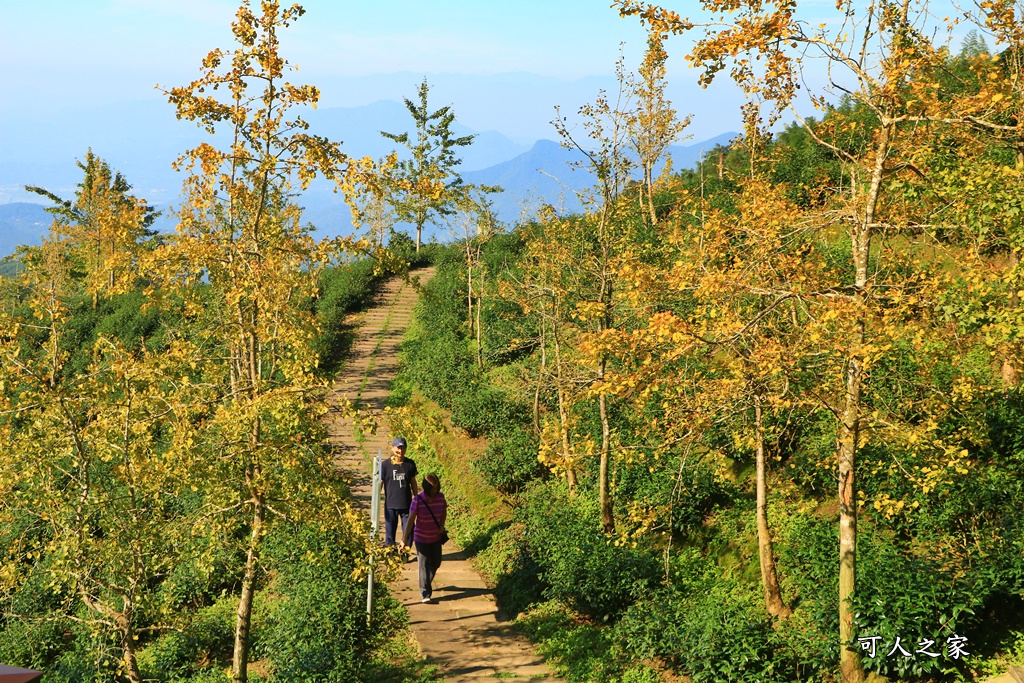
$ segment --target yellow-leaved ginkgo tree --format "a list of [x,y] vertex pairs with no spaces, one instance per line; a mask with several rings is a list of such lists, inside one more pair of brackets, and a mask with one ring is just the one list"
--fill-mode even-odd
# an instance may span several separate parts
[[278,33],[305,13],[299,5],[283,8],[276,1],[261,2],[259,15],[243,1],[231,27],[237,47],[232,51],[214,50],[203,60],[203,75],[190,84],[165,91],[179,116],[219,135],[225,144],[204,143],[186,153],[176,164],[188,172],[177,232],[154,257],[154,269],[184,297],[186,313],[209,330],[203,361],[220,383],[219,401],[212,405],[195,447],[206,454],[205,486],[213,519],[237,525],[247,534],[235,631],[232,678],[239,683],[247,680],[253,598],[258,587],[262,541],[274,519],[300,519],[323,513],[325,524],[353,524],[353,517],[333,514],[348,509],[327,456],[309,438],[310,418],[318,412],[308,399],[323,386],[315,375],[317,322],[305,302],[315,295],[318,270],[341,253],[356,248],[350,239],[314,241],[290,197],[293,181],[303,188],[318,174],[348,187],[346,175],[353,167],[335,142],[307,133],[308,125],[293,112],[297,106],[316,105],[320,93],[314,86],[293,84],[285,78],[289,65],[279,52]]

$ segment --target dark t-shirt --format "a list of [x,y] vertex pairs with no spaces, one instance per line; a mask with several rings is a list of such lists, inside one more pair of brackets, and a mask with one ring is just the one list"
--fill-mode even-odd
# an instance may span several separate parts
[[383,461],[381,469],[381,477],[385,494],[385,507],[389,509],[408,510],[412,499],[410,484],[413,477],[417,476],[418,472],[415,462],[406,457],[400,465],[393,463],[391,457]]

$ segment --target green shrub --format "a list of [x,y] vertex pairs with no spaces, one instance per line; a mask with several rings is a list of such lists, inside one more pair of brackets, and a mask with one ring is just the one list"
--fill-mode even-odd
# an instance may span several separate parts
[[[387,248],[397,260],[410,264],[417,259],[415,240],[406,233],[396,231],[392,228],[390,231],[387,243]],[[421,250],[425,245],[421,245]]]
[[492,536],[489,544],[477,557],[477,566],[487,578],[488,582],[494,585],[494,593],[499,605],[513,618],[524,612],[533,605],[542,601],[545,585],[540,576],[540,568],[527,549],[525,541],[525,525],[521,522],[496,531]]
[[71,624],[71,620],[64,618],[57,610],[45,615],[45,620],[32,619],[6,618],[4,625],[0,630],[0,663],[42,670],[47,670],[67,646],[65,635]]
[[793,678],[797,680],[831,682],[835,680],[833,674],[838,666],[837,627],[838,619],[826,630],[807,610],[797,607],[785,621],[777,621],[775,631],[770,635],[775,649],[774,657],[776,662],[785,663],[785,668],[794,672]]
[[219,674],[219,667],[231,662],[233,652],[235,621],[239,597],[225,594],[212,605],[198,610],[180,631],[173,631],[163,634],[139,653],[138,662],[143,678],[174,683],[189,681],[211,668]]
[[[878,636],[875,657],[863,657],[864,668],[889,676],[901,678],[935,675],[952,666],[955,662],[946,656],[946,639],[955,634],[961,636],[973,635],[970,626],[977,622],[974,616],[982,598],[972,586],[943,567],[939,559],[900,552],[891,539],[870,532],[870,527],[864,524],[860,533],[857,591],[853,603],[858,637]],[[901,639],[903,647],[913,655],[924,638],[935,642],[931,650],[941,656],[934,658],[923,655],[904,657],[897,652],[891,657],[885,656],[894,646],[897,636]]]
[[383,584],[377,584],[374,619],[368,626],[366,618],[366,583],[354,577],[354,558],[349,555],[351,544],[340,532],[326,531],[306,525],[281,523],[268,538],[266,560],[275,577],[267,590],[274,598],[268,605],[267,623],[260,639],[260,653],[272,662],[274,682],[344,682],[360,680],[375,651],[403,625],[400,606]]
[[317,343],[317,351],[320,356],[322,364],[328,372],[332,371],[346,351],[350,340],[343,323],[346,315],[362,309],[369,303],[384,275],[374,272],[377,264],[374,259],[366,258],[352,263],[325,269],[320,275],[318,284],[319,293],[314,302],[315,311],[322,330]]
[[451,418],[453,424],[464,429],[473,437],[509,433],[529,419],[529,410],[526,405],[509,400],[502,392],[486,386],[479,380],[466,386],[457,393],[451,407]]
[[553,481],[535,484],[524,495],[526,505],[518,512],[525,525],[525,540],[529,553],[540,568],[540,577],[547,585],[544,596],[562,601],[580,613],[604,620],[613,619],[652,588],[659,573],[658,561],[647,549],[615,545],[602,531],[596,497],[580,490],[571,498],[563,483]]
[[649,593],[629,609],[615,627],[617,640],[638,659],[656,658],[669,664],[675,669],[690,676],[695,683],[726,681],[759,682],[789,679],[780,674],[781,664],[773,655],[771,621],[764,608],[757,587],[741,584],[729,578],[720,576],[716,568],[709,567],[704,575],[688,585],[672,585]]
[[731,486],[717,477],[711,467],[700,461],[675,453],[659,463],[652,473],[649,462],[642,459],[629,463],[618,463],[617,495],[623,499],[640,500],[652,507],[660,507],[669,510],[669,523],[673,531],[680,533],[688,533],[700,528],[705,518],[713,511],[730,502],[735,493]]
[[492,438],[488,445],[483,458],[474,460],[473,465],[482,475],[487,483],[506,495],[516,495],[531,482],[544,476],[548,470],[537,460],[538,448],[538,438],[532,430],[522,427],[515,427],[507,436]]
[[129,348],[138,348],[143,342],[151,349],[159,347],[162,342],[163,323],[160,316],[158,307],[151,307],[143,311],[143,306],[146,302],[146,296],[139,290],[113,296],[105,302],[101,309],[103,316],[96,322],[95,335],[110,338],[116,338]]
[[[118,653],[119,645],[108,631],[97,632],[84,622],[73,623],[65,634],[65,640],[59,658],[45,667],[45,683],[105,683],[125,680],[117,675],[120,664]],[[85,613],[77,613],[76,617],[88,619],[89,615]]]
[[622,668],[616,656],[610,630],[581,620],[558,601],[553,600],[538,605],[517,620],[517,628],[525,633],[533,642],[538,643],[538,650],[546,659],[555,664],[556,671],[570,682],[595,682],[616,683]]
[[457,249],[439,249],[435,257],[436,274],[424,287],[417,314],[418,319],[424,329],[442,336],[452,335],[462,339],[464,346],[468,334],[466,296],[466,280],[462,264],[462,255]]
[[[794,607],[801,607],[823,632],[833,633],[837,630],[838,598],[838,521],[809,515],[794,515],[785,526],[778,529],[779,541],[775,547],[780,579],[796,593],[789,598]],[[827,645],[827,653],[821,653],[816,659],[838,662],[839,655],[838,642],[831,640]]]
[[464,393],[472,393],[477,388],[478,378],[471,353],[463,341],[453,334],[441,332],[428,337],[410,340],[403,345],[407,366],[405,374],[425,395],[443,408],[450,410]]

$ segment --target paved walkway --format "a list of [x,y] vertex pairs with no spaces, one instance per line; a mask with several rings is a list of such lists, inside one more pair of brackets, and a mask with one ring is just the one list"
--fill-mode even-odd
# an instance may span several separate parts
[[[435,582],[433,596],[438,604],[421,604],[417,583],[417,566],[415,561],[405,564],[401,581],[391,587],[395,595],[408,608],[412,631],[426,660],[439,668],[447,683],[478,682],[483,679],[538,679],[556,683],[540,656],[535,654],[530,643],[501,618],[492,594],[462,552],[448,543]],[[397,278],[388,282],[360,326],[348,360],[339,375],[328,399],[332,407],[345,398],[358,402],[362,409],[381,419],[390,383],[397,369],[398,346],[410,322],[417,295],[413,288]],[[380,448],[387,458],[389,431],[383,422],[375,435],[366,435],[361,441],[351,421],[332,413],[327,425],[340,467],[352,476],[353,497],[368,510],[370,499],[371,460]],[[412,273],[424,283],[434,274],[431,268]]]

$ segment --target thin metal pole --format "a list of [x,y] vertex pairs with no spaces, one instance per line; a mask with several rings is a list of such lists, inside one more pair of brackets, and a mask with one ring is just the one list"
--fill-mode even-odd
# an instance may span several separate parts
[[378,543],[379,531],[380,496],[381,480],[382,455],[380,448],[373,462],[371,505],[371,516],[370,549],[367,595],[367,624],[370,625],[373,606],[374,564],[374,549]]

